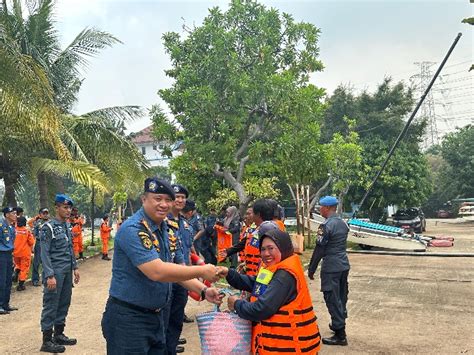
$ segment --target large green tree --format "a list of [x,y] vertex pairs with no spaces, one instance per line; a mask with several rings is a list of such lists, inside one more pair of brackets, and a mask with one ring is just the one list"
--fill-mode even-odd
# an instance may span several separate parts
[[323,91],[308,83],[310,73],[323,69],[318,57],[318,44],[319,29],[310,23],[296,22],[292,16],[250,0],[233,0],[225,12],[218,8],[212,8],[201,26],[187,30],[185,38],[174,32],[163,35],[165,48],[171,59],[172,68],[165,73],[174,80],[172,87],[160,91],[160,96],[169,106],[174,117],[174,122],[163,114],[154,116],[155,129],[158,138],[167,139],[172,142],[179,138],[184,141],[185,151],[182,160],[195,167],[200,175],[203,171],[222,179],[237,193],[241,210],[246,207],[251,198],[246,192],[243,183],[248,176],[266,176],[275,170],[269,158],[273,154],[275,141],[282,133],[284,125],[302,118],[306,121],[318,119]]
[[[325,140],[329,140],[336,132],[350,132],[350,127],[344,117],[350,117],[356,120],[354,130],[358,134],[362,151],[361,170],[365,179],[354,178],[354,184],[349,189],[349,195],[354,202],[360,200],[369,183],[380,168],[396,138],[403,128],[407,116],[411,111],[414,103],[412,91],[402,83],[393,83],[390,78],[385,78],[373,93],[365,91],[358,95],[349,87],[340,86],[329,99],[322,133]],[[422,121],[413,123],[404,139],[389,162],[369,196],[363,208],[369,211],[369,215],[374,219],[379,219],[384,208],[391,203],[401,206],[412,206],[421,205],[429,196],[431,189],[431,184],[427,160],[421,151],[419,146],[426,124]]]

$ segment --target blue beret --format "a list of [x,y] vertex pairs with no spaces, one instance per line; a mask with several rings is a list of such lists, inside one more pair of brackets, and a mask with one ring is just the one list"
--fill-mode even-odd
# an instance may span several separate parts
[[184,194],[186,197],[187,198],[189,194],[187,189],[182,185],[178,184],[173,184],[172,186],[175,193],[176,194]]
[[64,194],[56,194],[55,199],[55,203],[66,204],[72,206],[73,206],[73,201],[68,195]]
[[172,187],[167,181],[160,179],[156,177],[150,177],[145,180],[144,187],[144,192],[149,192],[159,194],[166,194],[170,196],[174,201],[175,197],[175,193]]
[[16,210],[12,207],[7,206],[9,207],[4,207],[2,211],[4,215],[5,214],[10,213]]
[[322,206],[333,206],[337,205],[339,201],[338,200],[336,197],[330,196],[325,196],[319,200],[319,204]]

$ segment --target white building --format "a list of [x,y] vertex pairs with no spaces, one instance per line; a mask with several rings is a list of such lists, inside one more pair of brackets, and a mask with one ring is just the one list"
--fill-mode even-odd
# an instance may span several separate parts
[[[163,142],[159,142],[152,134],[153,129],[152,125],[142,130],[133,134],[132,142],[136,145],[138,149],[145,157],[151,166],[153,167],[157,166],[168,167],[171,158],[162,154],[163,146]],[[172,147],[172,156],[174,157],[179,156],[182,152],[183,146],[181,142],[176,142]]]

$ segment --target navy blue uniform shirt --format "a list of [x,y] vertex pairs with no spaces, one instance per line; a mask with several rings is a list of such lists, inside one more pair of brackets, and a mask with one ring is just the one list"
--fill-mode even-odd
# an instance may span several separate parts
[[[109,294],[118,299],[144,308],[153,309],[163,308],[169,302],[171,290],[171,283],[152,281],[138,269],[139,265],[152,261],[159,258],[165,262],[171,262],[168,240],[167,222],[163,221],[159,227],[147,216],[142,208],[129,218],[122,224],[115,237],[113,264],[112,269],[112,279]],[[156,248],[152,241],[154,237],[158,241]]]
[[15,228],[7,223],[6,219],[2,219],[0,226],[0,251],[12,251],[14,247],[15,232]]

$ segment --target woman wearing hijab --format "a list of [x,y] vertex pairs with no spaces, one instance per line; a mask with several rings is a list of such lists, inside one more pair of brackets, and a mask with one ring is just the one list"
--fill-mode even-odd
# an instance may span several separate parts
[[300,354],[317,354],[320,349],[320,334],[300,259],[294,252],[290,236],[286,233],[275,227],[260,229],[260,251],[263,264],[257,276],[240,275],[234,270],[223,267],[220,268],[220,274],[225,277],[232,287],[252,293],[250,301],[242,300],[235,296],[229,297],[228,302],[229,309],[236,312],[241,318],[253,321],[252,338],[252,354],[276,354],[284,352],[292,352]]

